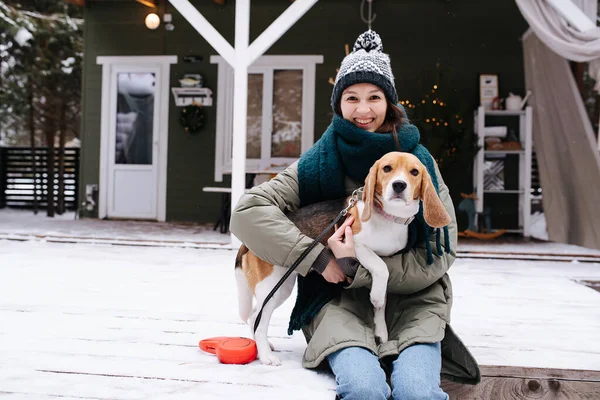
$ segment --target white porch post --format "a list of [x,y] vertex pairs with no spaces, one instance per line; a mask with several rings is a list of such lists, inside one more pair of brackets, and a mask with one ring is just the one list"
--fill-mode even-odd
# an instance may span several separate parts
[[[234,90],[233,123],[232,160],[232,182],[231,207],[232,213],[235,206],[244,193],[245,187],[246,155],[247,127],[247,115],[248,67],[247,58],[249,38],[250,0],[236,0],[235,35],[235,55],[237,62],[234,68]],[[231,241],[232,247],[237,248],[242,243],[231,233]]]
[[[235,50],[188,0],[169,0],[181,14],[226,61],[230,64],[234,71],[234,100],[233,123],[232,162],[232,187],[231,200],[232,210],[244,193],[245,187],[247,124],[248,67],[258,58],[290,28],[300,18],[319,0],[297,0],[290,6],[249,46],[250,0],[236,0],[235,35]],[[233,248],[238,247],[241,243],[235,236],[231,235],[231,243]]]

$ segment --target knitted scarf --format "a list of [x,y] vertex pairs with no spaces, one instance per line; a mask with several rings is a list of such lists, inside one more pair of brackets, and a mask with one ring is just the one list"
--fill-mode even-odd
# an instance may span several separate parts
[[[358,182],[364,182],[372,165],[385,154],[398,149],[392,133],[371,133],[356,126],[352,123],[335,114],[331,124],[316,144],[299,159],[298,169],[300,202],[302,206],[322,201],[342,198],[346,196],[344,181],[346,175]],[[329,283],[319,274],[310,273],[305,277],[298,276],[297,297],[288,328],[288,334],[300,329],[311,320],[326,303],[341,294],[342,286]],[[424,164],[430,174],[434,187],[439,191],[438,182],[433,159],[428,150],[419,144],[420,136],[418,129],[409,123],[405,113],[405,122],[397,127],[397,134],[400,144],[400,151],[412,153]],[[427,265],[434,263],[429,239],[432,228],[427,225],[423,217],[422,202],[417,216],[409,226],[409,240],[404,253],[424,241],[427,249]],[[443,252],[440,240],[441,232],[437,228],[436,249],[439,256]],[[446,253],[450,251],[448,228],[444,227]]]

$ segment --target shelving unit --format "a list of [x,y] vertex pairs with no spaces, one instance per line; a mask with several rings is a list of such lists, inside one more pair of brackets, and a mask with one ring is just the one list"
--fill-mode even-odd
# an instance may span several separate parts
[[[508,232],[520,233],[525,237],[530,237],[531,195],[532,141],[532,109],[529,105],[523,110],[487,110],[480,106],[475,113],[475,132],[478,136],[478,144],[480,149],[475,158],[473,177],[473,184],[476,194],[475,207],[476,213],[482,213],[484,209],[484,194],[494,194],[500,196],[507,194],[518,194],[518,208],[519,212],[518,223],[519,229],[507,229]],[[518,189],[512,190],[484,190],[484,163],[487,158],[496,155],[519,155],[519,164]],[[487,116],[504,117],[519,117],[518,138],[521,144],[521,150],[485,150],[485,128],[492,125],[486,125]],[[474,223],[478,223],[477,217]]]

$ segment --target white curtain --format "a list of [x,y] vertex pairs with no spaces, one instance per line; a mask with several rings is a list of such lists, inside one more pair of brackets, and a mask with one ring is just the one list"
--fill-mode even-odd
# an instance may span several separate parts
[[[515,0],[524,17],[529,23],[531,30],[523,39],[526,87],[533,92],[530,103],[534,108],[533,137],[539,168],[544,208],[550,240],[600,249],[600,208],[596,199],[600,198],[600,157],[597,150],[593,130],[567,61],[590,62],[592,76],[599,78],[600,64],[597,60],[600,56],[600,29],[596,28],[584,33],[578,31],[569,25],[564,18],[544,0]],[[597,8],[596,0],[574,0],[595,24]]]
[[[570,61],[590,63],[590,73],[596,80],[596,90],[600,90],[600,28],[596,28],[586,32],[581,32],[567,23],[566,19],[544,0],[515,0],[518,7],[532,30],[541,40],[545,44],[556,53]],[[572,0],[587,16],[595,25],[597,17],[597,0]]]

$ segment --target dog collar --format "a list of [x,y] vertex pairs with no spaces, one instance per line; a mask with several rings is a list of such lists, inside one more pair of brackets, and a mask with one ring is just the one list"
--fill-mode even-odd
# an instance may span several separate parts
[[387,219],[399,224],[409,225],[414,219],[415,217],[414,215],[410,217],[406,218],[395,216],[386,212],[378,202],[374,202],[373,207],[377,213],[381,215],[386,219]]

